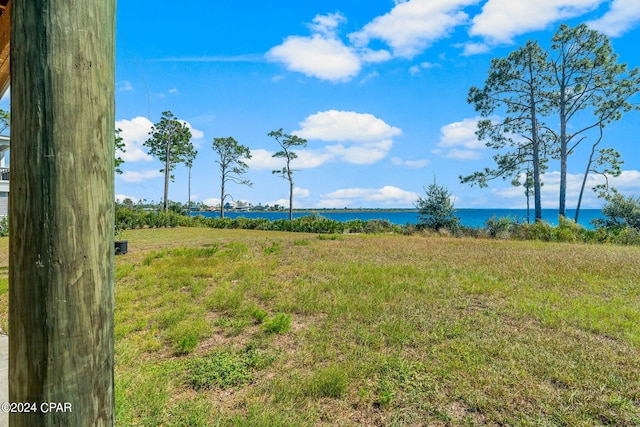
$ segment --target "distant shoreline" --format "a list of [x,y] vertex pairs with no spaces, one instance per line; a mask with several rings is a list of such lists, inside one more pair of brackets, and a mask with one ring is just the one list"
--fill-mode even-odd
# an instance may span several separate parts
[[[302,213],[321,213],[326,212],[330,213],[341,212],[353,213],[364,212],[409,212],[418,212],[418,209],[414,208],[297,208],[292,210],[293,212]],[[455,211],[466,211],[475,210],[494,211],[498,210],[503,211],[520,211],[527,210],[524,208],[455,208]],[[288,212],[288,209],[280,210],[277,211],[264,209],[225,209],[225,212]],[[209,210],[192,210],[191,213],[215,212],[219,212],[219,209],[213,209]],[[590,211],[601,210],[601,208],[582,208],[581,211]],[[558,208],[543,208],[542,211],[558,211]],[[575,211],[575,209],[568,209],[571,211]],[[533,214],[533,209],[530,210]]]

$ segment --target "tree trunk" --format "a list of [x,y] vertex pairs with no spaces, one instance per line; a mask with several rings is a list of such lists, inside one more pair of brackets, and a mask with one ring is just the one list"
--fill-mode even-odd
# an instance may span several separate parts
[[292,178],[290,181],[289,206],[289,220],[292,221],[293,219],[292,203],[293,201],[293,188],[294,184]]
[[188,196],[187,211],[187,215],[190,216],[191,216],[191,166],[189,166],[188,169]]
[[220,212],[220,217],[224,219],[224,210],[225,190],[225,180],[226,178],[224,173],[222,174],[221,193]]
[[164,185],[164,193],[163,210],[166,212],[168,209],[168,194],[170,175],[170,167],[171,141],[169,140],[166,146],[166,152],[164,172],[165,173],[164,180],[165,180]]
[[294,180],[293,182],[292,172],[290,168],[290,161],[291,160],[287,159],[287,168],[289,185],[290,189],[289,194],[289,220],[292,221],[293,219],[293,213],[292,208],[293,196]]
[[[9,416],[11,426],[109,426],[114,424],[114,346],[113,323],[114,293],[114,122],[115,0],[87,0],[79,1],[30,0],[14,2],[11,19],[11,109],[12,169],[10,198],[9,315],[9,402],[36,402],[35,413],[11,412]],[[49,412],[48,402],[60,403],[59,412]]]
[[[564,82],[561,86],[560,94],[561,98],[560,103],[560,175],[559,202],[559,216],[566,217],[566,197],[567,175],[568,142],[567,138],[566,95],[566,88]],[[563,82],[565,78],[563,74]]]
[[579,215],[581,207],[581,202],[583,197],[587,179],[592,166],[593,160],[596,150],[598,146],[602,140],[603,136],[603,125],[601,124],[599,129],[600,131],[600,137],[592,146],[591,152],[588,160],[585,172],[583,178],[579,195],[576,207],[576,210],[574,220],[578,224]]

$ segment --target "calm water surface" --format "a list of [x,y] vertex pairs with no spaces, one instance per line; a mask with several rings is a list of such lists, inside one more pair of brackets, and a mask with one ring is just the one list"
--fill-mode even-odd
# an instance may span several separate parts
[[[345,211],[341,210],[311,210],[294,212],[294,218],[316,214],[331,219],[344,222],[356,219],[367,220],[376,219],[387,220],[392,223],[401,225],[418,223],[418,214],[416,210],[408,209],[391,211],[379,210]],[[527,209],[457,209],[456,214],[460,219],[462,225],[477,228],[485,226],[486,221],[493,216],[500,217],[509,217],[518,222],[527,222]],[[242,217],[251,218],[266,218],[272,220],[288,218],[288,212],[279,212],[251,211],[249,212],[225,212],[225,217],[232,218]],[[597,218],[602,218],[601,210],[597,209],[581,209],[579,223],[589,230],[593,228],[591,221]],[[543,220],[553,225],[558,225],[558,211],[554,209],[542,209]],[[206,217],[219,217],[219,212],[195,212],[191,215],[202,215]],[[567,209],[567,217],[573,219],[576,210]],[[533,210],[530,217],[533,218]]]

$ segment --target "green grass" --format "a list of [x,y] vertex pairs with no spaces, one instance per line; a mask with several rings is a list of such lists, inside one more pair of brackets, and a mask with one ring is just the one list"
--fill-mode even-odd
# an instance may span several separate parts
[[[347,235],[320,239],[314,234],[235,230],[175,228],[126,231],[130,253],[116,258],[116,412],[119,425],[214,426],[504,425],[543,426],[640,425],[640,247],[454,238],[432,235]],[[6,307],[7,288],[0,286],[0,307]],[[7,313],[1,311],[0,325]]]

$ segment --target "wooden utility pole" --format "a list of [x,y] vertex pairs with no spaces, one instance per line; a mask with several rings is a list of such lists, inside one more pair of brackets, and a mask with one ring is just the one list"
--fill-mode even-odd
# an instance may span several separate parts
[[114,126],[115,0],[14,0],[11,12],[11,149],[9,315],[9,397],[12,402],[35,403],[35,413],[10,413],[11,426],[105,426],[114,424],[114,347],[113,324],[114,290],[113,260],[114,252]]

